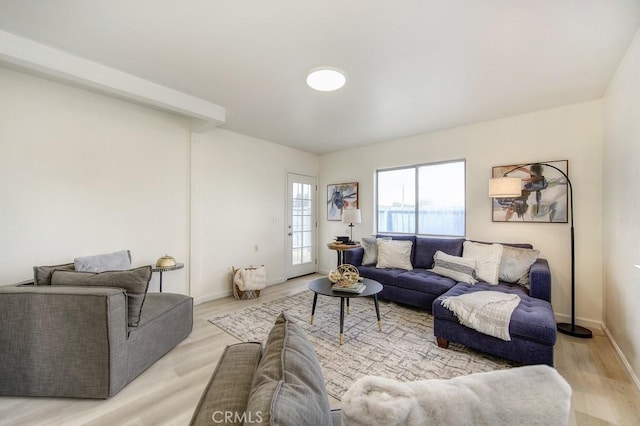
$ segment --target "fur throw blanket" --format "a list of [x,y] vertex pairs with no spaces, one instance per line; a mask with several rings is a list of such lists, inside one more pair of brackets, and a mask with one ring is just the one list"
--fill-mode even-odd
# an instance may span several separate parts
[[355,382],[342,397],[342,424],[349,426],[375,425],[379,426],[396,425],[445,425],[449,426],[464,425],[542,425],[547,426],[566,425],[569,415],[571,388],[555,369],[544,365],[536,365],[464,376],[446,380],[428,380],[403,383],[382,377],[366,376]]
[[484,334],[499,338],[506,341],[510,341],[509,326],[511,315],[520,302],[520,297],[516,295],[493,291],[480,291],[444,298],[441,302],[442,306],[453,312],[461,324],[474,329]]
[[244,268],[236,270],[234,277],[234,284],[236,284],[241,291],[262,290],[266,285],[266,268],[262,265],[261,267],[251,268]]

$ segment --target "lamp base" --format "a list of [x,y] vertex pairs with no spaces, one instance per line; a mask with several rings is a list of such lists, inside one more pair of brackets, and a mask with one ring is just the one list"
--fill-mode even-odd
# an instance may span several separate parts
[[587,328],[567,323],[558,323],[557,328],[558,332],[569,335],[574,337],[583,338],[592,338],[592,334],[591,330],[587,329]]

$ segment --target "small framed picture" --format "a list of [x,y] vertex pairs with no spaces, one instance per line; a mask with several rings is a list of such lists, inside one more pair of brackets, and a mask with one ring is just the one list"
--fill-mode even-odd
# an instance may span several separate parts
[[340,221],[342,218],[342,211],[345,209],[354,209],[358,208],[358,182],[353,182],[349,183],[331,184],[327,185],[327,220],[332,221]]
[[522,196],[514,198],[494,198],[492,208],[492,221],[497,222],[520,222],[553,223],[568,223],[568,185],[567,178],[559,171],[548,165],[556,167],[568,175],[568,160],[535,163],[526,166],[510,165],[492,167],[492,178],[498,178],[507,173],[509,177],[518,177],[522,179]]

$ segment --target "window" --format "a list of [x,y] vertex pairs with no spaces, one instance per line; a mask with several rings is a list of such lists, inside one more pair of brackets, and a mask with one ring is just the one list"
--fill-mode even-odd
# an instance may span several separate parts
[[465,236],[465,161],[453,161],[442,163],[427,164],[377,171],[377,232],[420,234],[443,236]]

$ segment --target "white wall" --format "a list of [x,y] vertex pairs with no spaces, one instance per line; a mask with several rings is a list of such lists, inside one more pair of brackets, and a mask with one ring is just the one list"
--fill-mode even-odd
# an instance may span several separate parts
[[[574,186],[576,250],[577,323],[600,327],[602,319],[602,236],[601,228],[602,127],[602,103],[598,100],[487,122],[481,123],[321,156],[321,195],[327,184],[358,181],[360,186],[359,205],[362,210],[363,223],[354,227],[354,239],[374,233],[373,215],[374,209],[374,176],[376,169],[466,158],[466,180],[467,238],[487,241],[532,243],[549,260],[553,278],[552,302],[559,320],[566,321],[570,313],[570,229],[568,224],[492,223],[491,218],[491,200],[488,196],[488,184],[493,166],[541,161],[569,160],[569,175]],[[342,223],[326,221],[326,212],[320,212],[320,240],[327,242],[346,231]],[[335,266],[335,255],[320,244],[320,271],[327,271]]]
[[[135,266],[153,263],[167,253],[186,263],[189,255],[188,240],[189,218],[189,124],[187,120],[122,101],[0,68],[0,213],[0,285],[32,278],[32,265],[68,263],[75,257],[130,248]],[[187,293],[187,268],[164,274],[163,290]],[[157,291],[159,277],[155,273],[149,291]]]
[[604,140],[603,159],[604,163],[603,202],[605,207],[603,217],[604,226],[605,324],[618,347],[637,376],[640,368],[640,310],[637,305],[640,298],[640,270],[635,268],[633,264],[640,264],[640,228],[639,224],[640,194],[638,187],[640,180],[640,77],[640,33],[638,31],[604,96]]
[[192,260],[191,293],[197,302],[231,295],[231,266],[266,265],[267,279],[270,284],[285,281],[285,225],[286,173],[291,172],[312,176],[318,176],[319,164],[318,156],[221,129],[215,129],[202,134],[194,134],[192,141]]

